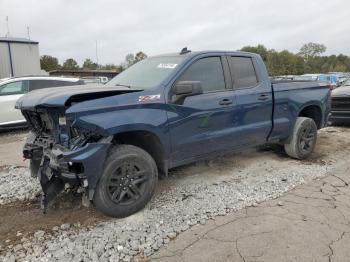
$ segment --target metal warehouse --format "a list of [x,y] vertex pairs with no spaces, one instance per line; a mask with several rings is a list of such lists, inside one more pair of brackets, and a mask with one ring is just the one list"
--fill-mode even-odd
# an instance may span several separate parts
[[40,58],[39,53],[38,42],[23,38],[4,37],[0,37],[0,78],[4,78],[14,76],[19,77],[17,76],[37,75],[41,73],[40,64]]

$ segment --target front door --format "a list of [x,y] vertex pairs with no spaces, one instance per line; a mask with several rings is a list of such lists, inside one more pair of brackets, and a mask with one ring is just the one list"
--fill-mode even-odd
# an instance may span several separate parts
[[205,57],[193,62],[180,77],[175,81],[200,81],[203,89],[203,94],[187,97],[179,104],[169,102],[169,109],[168,114],[170,134],[172,149],[171,161],[176,165],[193,160],[200,157],[226,148],[233,143],[233,124],[234,118],[233,111],[235,104],[235,98],[234,91],[229,89],[227,83],[231,80],[224,76],[223,63],[227,61],[218,55],[211,57]]

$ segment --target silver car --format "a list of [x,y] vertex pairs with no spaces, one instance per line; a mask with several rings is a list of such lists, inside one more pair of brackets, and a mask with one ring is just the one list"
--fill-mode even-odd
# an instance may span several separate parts
[[21,111],[14,108],[16,100],[24,94],[30,91],[45,88],[63,86],[79,85],[83,85],[85,82],[77,78],[50,77],[36,76],[32,76],[28,77],[23,77],[0,79],[0,129],[9,127],[20,126],[25,126],[25,120],[21,113]]

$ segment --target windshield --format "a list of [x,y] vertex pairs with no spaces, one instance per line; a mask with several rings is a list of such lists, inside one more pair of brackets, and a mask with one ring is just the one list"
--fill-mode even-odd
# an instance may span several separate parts
[[126,86],[130,88],[137,88],[146,89],[154,87],[158,85],[169,76],[172,71],[177,67],[177,65],[183,61],[184,57],[176,56],[160,57],[148,58],[139,62],[132,66],[127,69],[115,77],[105,85],[112,86]]
[[350,78],[346,80],[342,85],[345,86],[350,86]]

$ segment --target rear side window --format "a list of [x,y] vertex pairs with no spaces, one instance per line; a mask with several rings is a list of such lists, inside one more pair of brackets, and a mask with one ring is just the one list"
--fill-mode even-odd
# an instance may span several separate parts
[[179,79],[178,81],[200,81],[204,92],[209,92],[225,90],[225,83],[222,65],[220,57],[206,57],[208,58],[203,58],[193,63],[185,72]]
[[9,83],[2,86],[0,86],[0,96],[9,95],[23,94],[27,92],[28,90],[28,81],[24,81],[18,81]]
[[248,57],[230,57],[229,59],[229,63],[231,74],[233,78],[233,84],[235,88],[247,88],[256,86],[258,84],[258,80],[252,59]]

